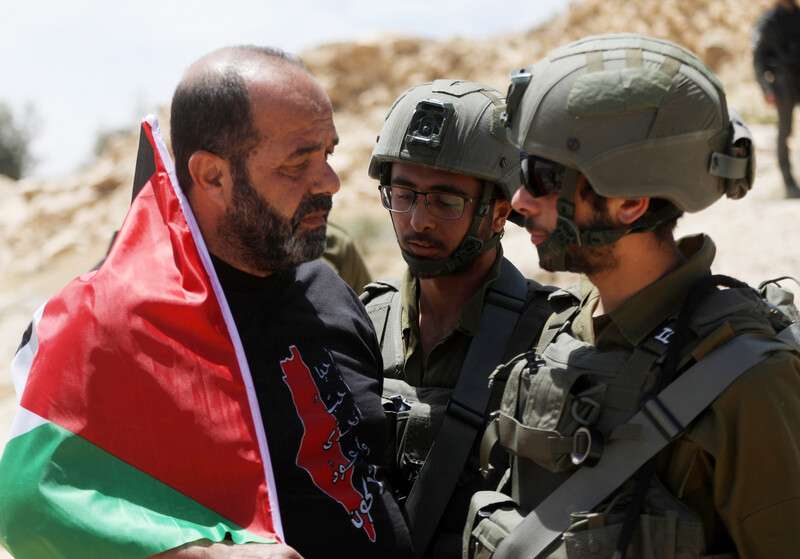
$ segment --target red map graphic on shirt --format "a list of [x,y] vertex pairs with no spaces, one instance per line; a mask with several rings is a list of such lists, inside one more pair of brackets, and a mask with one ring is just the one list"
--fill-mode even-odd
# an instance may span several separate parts
[[[284,379],[290,390],[299,417],[304,427],[304,433],[297,459],[297,465],[305,469],[311,476],[316,486],[341,504],[347,510],[354,527],[363,528],[371,541],[375,541],[375,532],[370,513],[373,497],[366,489],[363,495],[355,488],[352,469],[357,457],[357,452],[343,450],[340,440],[342,431],[335,415],[335,408],[347,398],[352,403],[352,395],[333,362],[324,364],[313,372],[305,363],[296,346],[290,346],[291,356],[281,362]],[[335,393],[321,394],[314,375],[319,377],[334,376]],[[345,428],[353,427],[354,423],[348,423]],[[346,454],[352,455],[352,459],[347,459]]]

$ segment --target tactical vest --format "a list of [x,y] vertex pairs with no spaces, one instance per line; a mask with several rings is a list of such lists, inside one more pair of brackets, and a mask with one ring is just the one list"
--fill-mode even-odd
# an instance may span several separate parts
[[[397,453],[386,457],[387,463],[395,465],[393,481],[400,502],[408,497],[410,523],[414,524],[412,516],[414,495],[411,491],[448,414],[462,415],[468,422],[475,422],[479,434],[487,420],[482,411],[461,408],[455,400],[453,388],[413,387],[402,380],[405,354],[401,324],[400,279],[375,282],[366,287],[362,299],[375,326],[384,359],[384,401],[390,432],[387,451]],[[508,261],[503,261],[501,277],[487,289],[481,323],[470,347],[470,355],[484,357],[488,366],[479,381],[478,390],[486,389],[488,375],[497,364],[534,345],[550,312],[546,299],[554,289],[540,287],[537,294],[529,299],[529,284]],[[453,536],[452,549],[459,551],[464,517],[470,497],[477,490],[493,487],[497,480],[486,481],[478,473],[477,452],[470,452],[470,458],[462,472],[455,493],[436,497],[445,500],[457,514],[444,511],[438,539],[444,530]],[[480,335],[485,326],[494,334],[505,330],[509,334],[491,336],[494,345],[502,337],[501,346],[488,348],[477,347],[490,341]],[[489,396],[488,410],[497,410],[502,392],[500,384]],[[514,320],[507,324],[484,324],[488,316],[501,321],[496,312],[498,306],[516,310],[501,313],[504,321]],[[463,368],[455,393],[464,389],[462,382],[465,374]],[[511,291],[508,279],[514,272],[516,287]],[[425,496],[425,507],[429,506],[431,496]],[[435,556],[447,556],[444,551],[436,551]],[[487,312],[490,303],[495,307],[495,312]],[[462,466],[449,464],[449,470],[455,467],[461,470]],[[495,361],[488,362],[493,354]]]
[[[548,324],[538,351],[520,356],[493,372],[493,378],[508,378],[497,420],[483,442],[490,447],[493,433],[513,458],[507,484],[511,496],[491,491],[474,498],[464,535],[465,557],[487,558],[522,519],[578,468],[593,466],[602,456],[604,442],[619,438],[637,438],[640,434],[627,422],[653,390],[662,371],[669,338],[674,334],[675,316],[669,319],[635,350],[602,351],[572,336],[570,325],[578,307],[561,312]],[[753,289],[734,289],[711,292],[691,317],[687,341],[680,349],[679,372],[743,332],[759,332],[771,337],[792,322],[782,311],[764,301]],[[699,518],[654,478],[647,495],[646,513],[641,515],[627,556],[634,558],[706,558],[704,532]],[[614,492],[609,499],[594,511],[573,515],[572,524],[555,550],[539,557],[589,558],[613,556],[631,489],[630,482]],[[785,291],[771,286],[767,291],[793,312],[797,313]]]
[[[401,310],[400,277],[373,282],[366,286],[361,298],[375,327],[383,358],[384,386],[383,392],[384,406],[396,432],[397,441],[394,449],[397,453],[391,462],[398,466],[404,485],[410,487],[423,463],[444,417],[453,389],[432,387],[412,387],[402,380],[405,354],[401,321]],[[551,313],[546,298],[555,290],[541,286],[538,294],[529,300],[521,311],[518,322],[506,344],[503,356],[505,361],[532,347],[538,340],[542,327]],[[492,392],[494,403],[490,403],[489,408],[495,411],[498,407],[503,387],[498,380]],[[475,462],[472,474],[477,474],[479,468]]]

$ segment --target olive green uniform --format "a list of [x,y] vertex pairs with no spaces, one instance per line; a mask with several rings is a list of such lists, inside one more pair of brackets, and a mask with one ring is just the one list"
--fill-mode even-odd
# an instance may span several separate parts
[[[486,435],[497,434],[503,447],[513,454],[509,497],[497,491],[474,496],[472,521],[464,529],[469,557],[511,559],[518,556],[581,559],[622,556],[639,559],[718,557],[795,557],[800,547],[800,355],[795,328],[786,330],[790,320],[756,291],[731,278],[710,274],[714,244],[703,235],[679,240],[685,261],[603,316],[594,317],[601,295],[591,284],[576,300],[558,293],[550,298],[558,308],[534,354],[497,369],[508,378],[497,419]],[[656,266],[672,262],[669,254],[644,248],[642,254],[625,253],[626,238],[671,239],[671,232],[680,214],[700,212],[724,196],[738,200],[752,188],[755,174],[754,138],[740,116],[728,107],[723,84],[702,60],[681,46],[662,39],[625,33],[589,36],[553,50],[531,66],[512,72],[504,121],[509,142],[524,153],[520,170],[524,190],[514,207],[532,220],[527,229],[542,227],[552,211],[558,219],[537,248],[540,262],[550,271],[592,270],[569,253],[582,247],[618,247],[622,264]],[[637,212],[614,205],[621,200],[648,203]],[[530,199],[548,196],[539,220]],[[629,278],[612,272],[608,277],[630,287]],[[592,205],[589,192],[611,200]],[[606,208],[609,219],[596,219]]]
[[[800,359],[792,352],[777,352],[743,374],[688,427],[686,433],[657,456],[657,473],[664,486],[697,513],[703,521],[708,554],[738,550],[740,558],[796,557],[800,548],[800,393]],[[691,287],[709,273],[716,249],[709,237],[699,236],[680,240],[680,246],[688,260],[683,265],[639,292],[608,315],[591,318],[599,299],[598,291],[587,282],[579,314],[574,321],[571,331],[575,337],[594,344],[601,351],[634,348],[648,339],[665,320],[679,311]],[[720,315],[720,322],[738,323],[747,330],[773,332],[766,319],[760,319],[756,308],[729,309],[730,316]]]
[[327,264],[358,294],[372,280],[360,249],[351,234],[340,224],[329,220],[327,225],[326,234],[327,245],[321,260]]
[[[435,344],[426,361],[421,346],[419,327],[419,283],[407,269],[403,276],[401,286],[401,320],[405,363],[402,377],[409,385],[417,387],[431,387],[454,388],[471,342],[476,332],[481,317],[487,288],[500,276],[500,265],[502,258],[502,249],[498,249],[498,256],[481,286],[468,300],[459,311],[457,320],[452,329]],[[543,293],[543,286],[532,280],[528,280],[528,301]],[[530,332],[531,343],[535,338],[535,333]]]
[[[487,291],[500,276],[503,257],[502,248],[498,248],[498,254],[483,283],[462,307],[453,328],[435,344],[426,361],[422,352],[419,328],[419,282],[407,269],[400,283],[400,297],[395,299],[401,306],[400,331],[395,330],[394,335],[402,335],[404,355],[402,369],[393,380],[387,380],[384,390],[384,397],[390,412],[390,423],[394,423],[391,398],[400,393],[412,400],[412,411],[398,414],[398,430],[390,434],[389,446],[395,449],[392,467],[396,472],[393,484],[401,501],[406,497],[431,447],[445,414],[448,399],[457,382],[470,346],[480,323]],[[482,479],[478,472],[477,448],[475,449],[456,491],[450,500],[428,554],[433,557],[460,557],[460,543],[470,497],[477,490],[493,487],[492,483]],[[515,330],[508,342],[504,359],[508,359],[532,346],[538,338],[546,318],[551,311],[546,298],[553,290],[529,279],[525,308],[518,323],[523,326]],[[375,292],[372,283],[361,297],[370,313],[375,309]],[[392,335],[392,330],[387,330],[381,340],[382,345],[392,343],[387,337]],[[499,401],[500,390],[494,400],[490,400],[490,408],[496,409]],[[392,369],[391,364],[384,363],[385,371]],[[414,409],[415,399],[423,403]],[[413,388],[422,388],[423,392],[415,392]]]

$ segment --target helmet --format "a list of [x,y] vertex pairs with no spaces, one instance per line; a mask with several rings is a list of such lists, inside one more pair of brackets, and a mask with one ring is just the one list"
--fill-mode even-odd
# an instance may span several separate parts
[[382,163],[403,162],[474,177],[493,183],[499,187],[504,197],[510,201],[519,186],[519,150],[507,142],[500,119],[505,107],[505,99],[502,93],[491,87],[467,81],[444,79],[410,88],[399,97],[389,110],[369,163],[369,176],[379,180]]
[[[498,244],[502,233],[485,242],[477,236],[481,220],[488,214],[488,208],[496,186],[500,194],[509,201],[519,186],[519,150],[506,141],[504,128],[500,119],[505,110],[505,100],[502,93],[486,85],[459,80],[442,79],[410,88],[399,97],[389,110],[369,163],[369,176],[390,185],[391,164],[395,162],[407,163],[477,178],[485,182],[482,198],[474,215],[472,224],[460,246],[449,257],[435,261],[420,260],[403,251],[403,258],[414,268],[435,275],[444,275],[473,260]],[[513,211],[510,220],[521,225],[522,218],[519,214]]]
[[[659,198],[669,201],[672,210],[634,226],[633,232],[646,231],[684,211],[696,212],[709,206],[724,194],[731,198],[742,198],[753,184],[755,165],[751,134],[736,113],[728,111],[723,85],[712,71],[692,53],[668,41],[632,34],[590,36],[555,50],[535,65],[512,73],[504,124],[507,128],[509,141],[525,152],[564,165],[573,182],[581,172],[600,196],[621,198]],[[581,238],[573,222],[569,224],[572,244],[606,244],[619,238],[619,233]],[[574,185],[565,184],[559,207],[559,216],[572,220],[561,212],[573,205]]]

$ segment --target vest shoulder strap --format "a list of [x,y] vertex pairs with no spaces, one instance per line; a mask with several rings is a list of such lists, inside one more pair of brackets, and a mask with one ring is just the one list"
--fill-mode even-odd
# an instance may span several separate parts
[[401,309],[400,278],[390,278],[392,279],[380,280],[366,285],[360,298],[366,309],[375,329],[383,360],[383,372],[385,378],[399,378],[403,371],[404,357],[401,318]]
[[556,291],[550,295],[549,300],[553,310],[553,314],[544,326],[540,339],[537,345],[540,349],[548,346],[563,329],[567,328],[579,311],[581,299],[580,294],[580,285],[576,283]]
[[427,548],[466,463],[476,438],[484,426],[491,391],[488,384],[489,375],[502,360],[506,346],[526,305],[528,282],[509,260],[503,259],[500,276],[487,291],[479,325],[470,345],[455,388],[448,404],[446,415],[406,502],[406,507],[412,539],[418,554],[422,555]]

